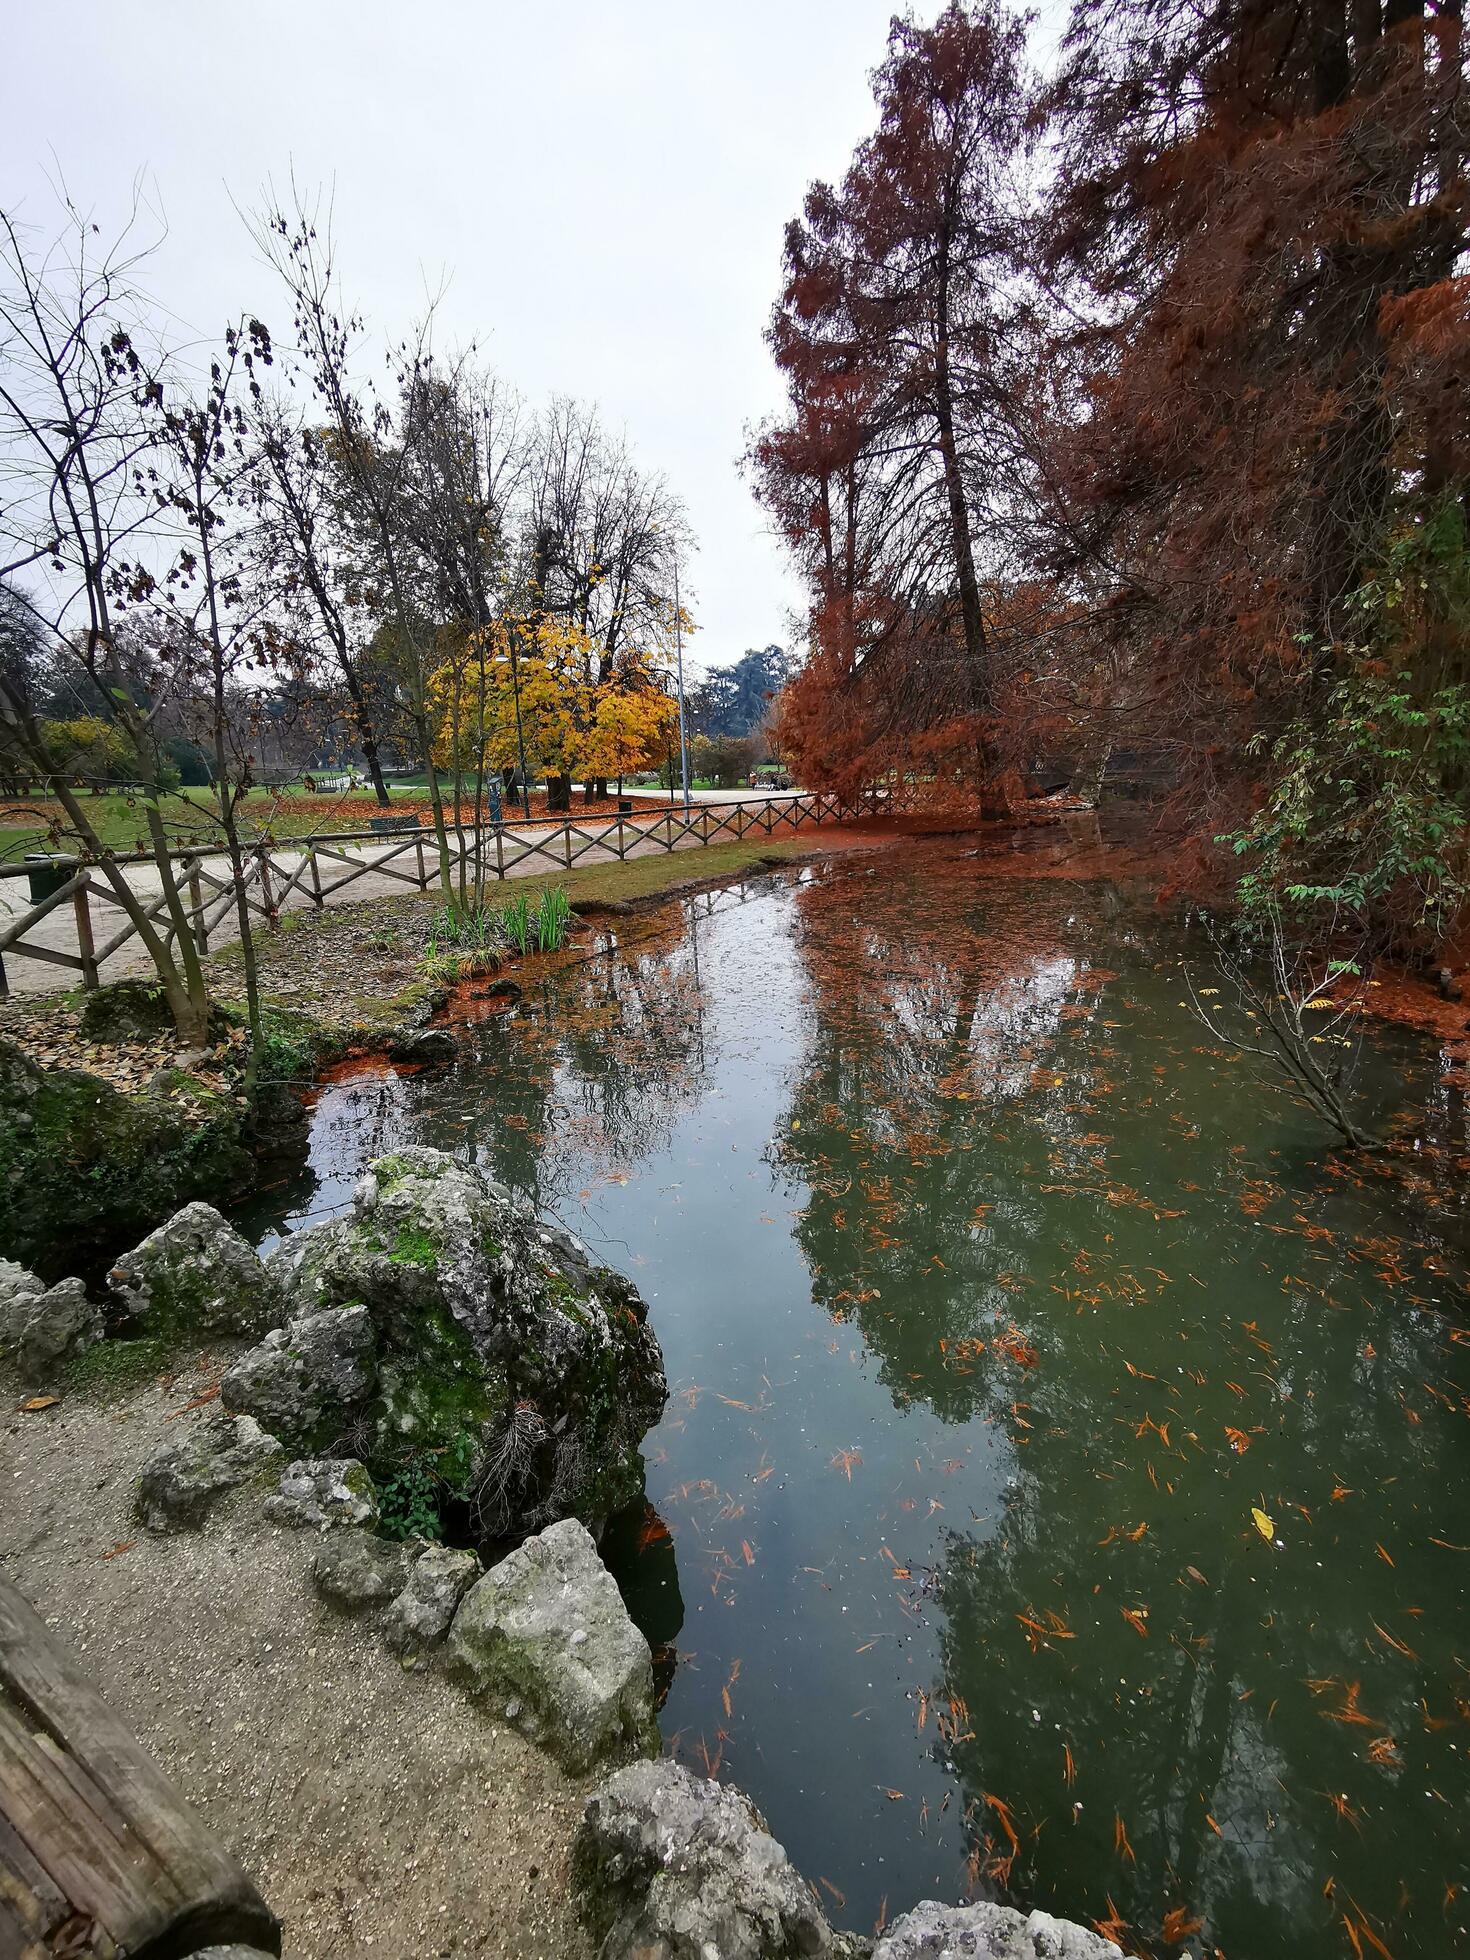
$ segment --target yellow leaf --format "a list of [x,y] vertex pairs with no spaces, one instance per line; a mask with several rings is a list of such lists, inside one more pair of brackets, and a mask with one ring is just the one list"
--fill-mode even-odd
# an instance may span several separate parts
[[1272,1541],[1274,1537],[1274,1519],[1258,1507],[1252,1507],[1251,1515],[1257,1529],[1268,1542]]

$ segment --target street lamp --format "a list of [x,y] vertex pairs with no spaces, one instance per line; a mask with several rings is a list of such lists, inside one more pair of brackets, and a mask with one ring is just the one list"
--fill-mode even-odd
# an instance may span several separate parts
[[676,550],[673,565],[678,704],[682,789],[685,820],[689,821],[691,811],[689,765],[686,724],[684,679],[682,661],[682,640],[678,575],[678,563]]

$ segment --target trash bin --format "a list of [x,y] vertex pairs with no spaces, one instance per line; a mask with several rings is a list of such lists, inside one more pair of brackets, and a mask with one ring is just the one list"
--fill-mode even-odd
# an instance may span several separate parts
[[29,891],[32,904],[37,904],[50,897],[70,880],[79,866],[79,859],[72,855],[52,853],[27,853],[24,861],[29,868]]
[[632,799],[626,798],[620,798],[618,801],[618,815],[627,815],[633,813],[634,805]]

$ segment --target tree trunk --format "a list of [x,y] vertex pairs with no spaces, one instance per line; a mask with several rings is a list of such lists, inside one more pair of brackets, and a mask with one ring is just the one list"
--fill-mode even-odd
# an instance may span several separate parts
[[547,804],[548,814],[569,814],[571,807],[571,796],[572,782],[569,774],[547,774]]
[[387,810],[390,805],[390,795],[383,776],[376,737],[369,723],[360,718],[358,723],[361,750],[379,808]]

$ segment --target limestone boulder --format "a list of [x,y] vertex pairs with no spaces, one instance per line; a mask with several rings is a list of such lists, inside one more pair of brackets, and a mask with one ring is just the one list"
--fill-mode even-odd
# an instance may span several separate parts
[[104,1319],[100,1308],[90,1301],[83,1281],[67,1278],[48,1288],[36,1275],[11,1261],[0,1262],[0,1354],[13,1358],[24,1381],[32,1385],[51,1385],[69,1359],[85,1351],[104,1336]]
[[413,1565],[407,1584],[388,1609],[383,1630],[389,1648],[407,1661],[426,1653],[445,1639],[462,1598],[480,1575],[480,1562],[473,1553],[434,1543],[421,1553]]
[[227,1491],[244,1484],[282,1455],[281,1445],[249,1417],[216,1412],[160,1446],[147,1461],[140,1476],[138,1509],[145,1528],[162,1533],[200,1529],[214,1503]]
[[548,1747],[575,1774],[599,1762],[647,1752],[657,1746],[656,1706],[650,1649],[632,1621],[588,1531],[576,1520],[566,1519],[531,1537],[469,1589],[454,1619],[449,1635],[448,1660],[451,1670],[487,1707]]
[[876,1943],[872,1960],[1122,1960],[1120,1948],[1089,1929],[1038,1910],[1025,1914],[998,1904],[982,1903],[966,1906],[949,1906],[926,1900],[910,1912],[899,1917]]
[[834,1934],[809,1889],[744,1793],[697,1775],[666,1759],[634,1764],[617,1772],[588,1800],[573,1854],[579,1905],[600,1945],[599,1960],[739,1960],[785,1960],[848,1953],[853,1943]]
[[379,1507],[376,1489],[362,1464],[354,1458],[322,1458],[292,1461],[281,1475],[278,1490],[265,1500],[264,1513],[272,1523],[289,1528],[320,1531],[348,1527],[374,1527],[379,1521]]
[[322,1448],[339,1439],[372,1395],[378,1380],[376,1334],[370,1314],[361,1304],[299,1314],[236,1360],[223,1376],[221,1396],[226,1409],[253,1415],[269,1431],[291,1445]]
[[318,1592],[338,1609],[355,1614],[387,1605],[402,1590],[410,1568],[411,1552],[405,1544],[384,1539],[360,1528],[349,1528],[329,1534],[316,1554],[312,1568],[312,1581]]
[[188,1204],[114,1264],[107,1282],[140,1334],[190,1337],[197,1333],[230,1333],[259,1337],[280,1320],[278,1292],[256,1252],[214,1207],[200,1201]]
[[[432,1149],[405,1149],[375,1162],[356,1188],[351,1215],[294,1234],[273,1253],[266,1268],[282,1299],[287,1324],[230,1369],[224,1399],[299,1446],[321,1451],[346,1437],[380,1483],[391,1481],[427,1502],[465,1504],[484,1538],[535,1530],[566,1516],[597,1524],[642,1495],[641,1439],[661,1413],[667,1391],[660,1352],[637,1289],[473,1167]],[[349,1327],[360,1366],[334,1381],[307,1350],[330,1331],[335,1346]]]

